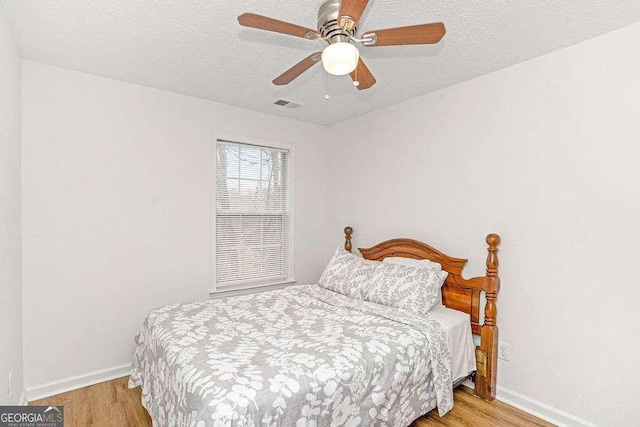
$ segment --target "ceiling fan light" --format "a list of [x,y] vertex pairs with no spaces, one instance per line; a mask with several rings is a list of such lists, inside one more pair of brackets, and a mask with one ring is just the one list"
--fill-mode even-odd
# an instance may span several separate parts
[[344,42],[339,42],[330,45],[325,48],[322,53],[322,63],[324,68],[329,74],[336,75],[345,75],[350,73],[356,69],[359,59],[359,52],[356,46],[350,43]]

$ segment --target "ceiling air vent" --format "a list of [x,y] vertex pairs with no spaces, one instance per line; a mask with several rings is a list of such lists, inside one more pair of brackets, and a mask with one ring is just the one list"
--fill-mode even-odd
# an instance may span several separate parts
[[278,100],[274,102],[274,104],[283,107],[291,109],[295,109],[301,107],[303,104],[287,100],[281,99]]

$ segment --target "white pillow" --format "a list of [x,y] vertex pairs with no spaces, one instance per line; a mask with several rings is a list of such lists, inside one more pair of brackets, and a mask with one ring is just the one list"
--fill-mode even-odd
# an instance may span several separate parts
[[[417,268],[429,268],[436,271],[442,271],[442,267],[441,264],[425,259],[417,259],[401,257],[388,257],[383,260],[384,263],[388,263],[398,265],[402,265]],[[442,293],[440,289],[435,305],[443,306]],[[444,278],[442,283],[444,285]]]
[[376,266],[370,283],[365,285],[362,289],[362,300],[398,308],[417,313],[426,313],[435,305],[441,292],[440,288],[447,275],[447,271],[438,271],[427,268],[418,268],[388,263],[381,263]]
[[319,285],[324,288],[356,299],[361,299],[361,290],[363,286],[371,281],[376,265],[382,263],[375,261],[369,261],[348,252],[338,247],[323,273],[319,281]]

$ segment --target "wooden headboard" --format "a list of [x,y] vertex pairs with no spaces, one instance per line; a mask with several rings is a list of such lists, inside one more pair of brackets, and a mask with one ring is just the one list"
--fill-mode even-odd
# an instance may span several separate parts
[[[486,400],[495,399],[496,384],[498,333],[496,322],[497,310],[496,301],[500,286],[500,280],[498,276],[498,259],[497,255],[500,238],[497,234],[489,234],[486,238],[488,254],[486,262],[486,275],[468,279],[462,278],[462,271],[468,260],[449,256],[422,242],[403,238],[388,240],[369,248],[358,248],[365,259],[382,261],[385,257],[403,257],[417,259],[427,259],[441,264],[443,269],[449,273],[442,288],[444,306],[470,314],[472,332],[480,336],[480,344],[476,348],[476,360],[477,368],[475,380],[475,394]],[[345,250],[352,251],[352,227],[345,227]],[[480,324],[480,293],[485,292],[486,302],[484,309],[484,322]]]

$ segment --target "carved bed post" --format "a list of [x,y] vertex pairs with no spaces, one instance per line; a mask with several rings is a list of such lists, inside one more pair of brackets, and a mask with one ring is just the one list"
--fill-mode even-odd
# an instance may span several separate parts
[[496,380],[498,345],[498,328],[496,323],[497,311],[496,301],[500,286],[500,279],[498,276],[498,264],[497,247],[500,242],[500,237],[496,234],[490,234],[485,238],[488,245],[488,254],[486,262],[486,273],[484,287],[486,299],[484,323],[481,329],[481,340],[480,345],[476,347],[476,356],[477,370],[475,384],[475,394],[485,400],[494,400],[496,392]]
[[351,238],[353,231],[352,227],[348,226],[344,229],[345,236],[345,240],[344,249],[349,252],[353,251],[352,250],[352,247]]

